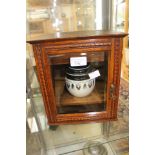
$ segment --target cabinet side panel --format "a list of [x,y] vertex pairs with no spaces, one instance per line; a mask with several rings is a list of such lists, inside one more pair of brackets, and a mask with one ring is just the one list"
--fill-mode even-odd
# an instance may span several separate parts
[[42,57],[41,45],[40,44],[36,44],[34,45],[33,46],[33,50],[36,63],[37,73],[37,74],[39,81],[41,90],[43,97],[44,105],[46,113],[48,120],[48,122],[54,121],[52,117],[50,116],[52,116],[51,113],[49,106],[49,101],[47,93],[46,84],[44,74],[44,69]]
[[121,66],[122,50],[122,45],[123,41],[122,38],[115,38],[114,43],[114,67],[113,76],[114,74],[113,79],[113,83],[115,86],[115,90],[114,94],[115,98],[112,100],[113,108],[112,113],[112,117],[115,118],[117,117],[118,101],[119,97],[119,92],[120,80]]

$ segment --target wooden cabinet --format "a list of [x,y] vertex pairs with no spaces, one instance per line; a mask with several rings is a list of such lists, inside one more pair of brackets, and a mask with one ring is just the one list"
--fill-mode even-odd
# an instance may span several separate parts
[[[127,34],[123,33],[115,32],[99,31],[85,31],[77,32],[57,33],[36,38],[32,38],[26,42],[32,44],[36,63],[37,71],[38,76],[43,97],[44,103],[49,125],[69,124],[76,123],[101,122],[109,120],[117,120],[117,112],[119,92],[120,74],[122,53],[123,39]],[[88,78],[81,80],[73,79],[66,81],[67,77],[67,68],[81,68],[85,66],[92,66],[90,71],[82,74]],[[78,97],[71,92],[75,89],[79,93],[85,94],[84,90],[89,89],[93,87],[91,93],[87,95],[82,97]],[[75,77],[75,74],[71,75]],[[69,81],[72,83],[66,83]]]

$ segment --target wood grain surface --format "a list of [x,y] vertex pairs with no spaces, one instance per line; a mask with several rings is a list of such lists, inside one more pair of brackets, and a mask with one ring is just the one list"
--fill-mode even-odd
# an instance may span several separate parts
[[[37,71],[41,89],[44,101],[44,103],[49,125],[70,124],[81,123],[96,122],[100,122],[112,120],[117,120],[117,112],[119,92],[119,88],[121,68],[122,50],[123,43],[123,39],[127,34],[122,32],[102,31],[82,31],[80,32],[76,32],[62,33],[52,34],[38,38],[34,38],[27,41],[27,42],[32,44],[35,58]],[[107,54],[108,66],[107,64],[108,70],[108,77],[106,85],[107,85],[105,99],[102,94],[94,93],[100,89],[96,88],[94,92],[90,98],[81,99],[74,99],[70,96],[64,92],[65,96],[63,96],[61,104],[65,105],[82,104],[90,104],[94,102],[99,103],[104,100],[106,101],[106,110],[102,111],[98,111],[78,113],[68,113],[62,114],[58,113],[57,106],[59,106],[56,100],[56,94],[54,88],[54,81],[51,68],[52,63],[49,58],[53,56],[75,54],[86,53],[90,53],[92,52],[96,53],[101,52],[106,52]],[[115,87],[112,95],[110,94],[111,90],[112,83]],[[58,60],[54,63],[67,63],[63,60]],[[94,60],[98,61],[99,59],[94,54]],[[93,58],[90,59],[93,60]]]

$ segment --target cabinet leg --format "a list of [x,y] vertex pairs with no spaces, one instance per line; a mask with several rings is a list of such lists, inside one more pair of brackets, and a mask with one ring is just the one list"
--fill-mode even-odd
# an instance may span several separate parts
[[54,126],[55,125],[51,125],[50,124],[49,129],[55,131],[59,126],[58,125]]

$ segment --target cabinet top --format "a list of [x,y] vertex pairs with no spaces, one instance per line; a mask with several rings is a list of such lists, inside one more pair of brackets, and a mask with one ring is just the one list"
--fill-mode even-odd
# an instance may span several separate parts
[[31,44],[44,42],[49,41],[64,40],[68,40],[85,39],[91,39],[89,38],[93,39],[103,37],[123,37],[127,36],[127,33],[112,31],[95,30],[90,30],[92,31],[82,31],[66,32],[58,32],[51,34],[43,35],[35,37],[29,36],[31,37],[27,37],[27,43],[31,43]]

